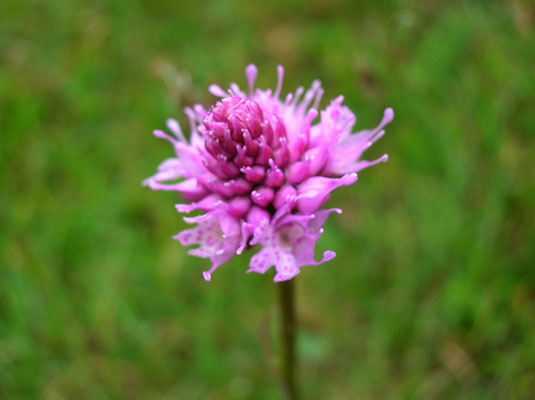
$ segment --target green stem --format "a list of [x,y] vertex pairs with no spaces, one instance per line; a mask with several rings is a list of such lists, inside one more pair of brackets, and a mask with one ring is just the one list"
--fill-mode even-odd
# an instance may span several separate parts
[[295,348],[297,325],[295,315],[294,279],[281,282],[276,285],[279,286],[281,323],[282,365],[282,374],[285,385],[287,397],[288,400],[298,400],[298,393],[296,381],[296,367],[297,361]]

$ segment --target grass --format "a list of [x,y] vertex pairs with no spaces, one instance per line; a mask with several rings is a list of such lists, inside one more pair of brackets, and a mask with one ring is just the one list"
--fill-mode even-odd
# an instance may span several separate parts
[[362,173],[358,183],[335,194],[330,203],[342,206],[345,214],[330,218],[319,247],[336,251],[339,257],[322,267],[303,270],[297,283],[300,324],[301,385],[306,399],[532,399],[535,392],[535,269],[535,156],[534,7],[526,0],[507,2],[428,2],[274,1],[269,6],[247,1],[207,1],[200,5],[181,1],[21,1],[0,5],[0,37],[0,227],[0,397],[8,399],[271,399],[279,396],[262,343],[277,294],[269,276],[245,276],[247,255],[219,269],[209,285],[201,279],[205,261],[184,255],[186,251],[170,237],[185,226],[173,209],[174,196],[141,188],[140,183],[171,150],[149,133],[172,115],[186,123],[180,108],[198,102],[209,105],[213,100],[205,90],[210,83],[244,83],[243,68],[252,61],[260,67],[260,86],[274,86],[276,63],[286,66],[286,91],[320,77],[329,99],[341,93],[358,116],[358,128],[376,126],[386,105],[395,108],[396,120],[366,157],[389,153],[391,161]]

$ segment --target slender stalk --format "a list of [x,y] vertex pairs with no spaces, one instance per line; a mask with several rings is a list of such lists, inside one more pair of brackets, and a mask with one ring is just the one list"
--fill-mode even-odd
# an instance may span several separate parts
[[287,398],[289,400],[299,400],[298,391],[296,381],[296,367],[297,361],[295,347],[297,326],[295,314],[295,304],[294,283],[295,279],[281,282],[277,284],[279,288],[280,311],[281,317],[281,329],[282,361],[282,374],[285,385]]

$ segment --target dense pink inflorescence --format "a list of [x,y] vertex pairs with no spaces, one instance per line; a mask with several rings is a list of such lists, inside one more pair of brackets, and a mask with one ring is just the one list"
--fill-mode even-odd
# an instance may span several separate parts
[[386,154],[374,161],[360,161],[362,153],[384,134],[383,128],[394,118],[391,107],[385,110],[383,119],[375,129],[352,133],[356,118],[350,110],[342,105],[343,96],[336,98],[318,115],[318,106],[323,92],[317,80],[306,93],[302,87],[280,100],[283,74],[283,68],[278,66],[278,83],[275,91],[254,89],[257,71],[253,64],[246,68],[248,90],[246,94],[234,83],[226,93],[217,85],[210,86],[209,91],[222,99],[208,110],[199,105],[185,110],[190,120],[191,135],[189,141],[185,138],[177,122],[171,119],[166,122],[172,137],[159,130],[154,131],[155,136],[167,139],[174,146],[176,157],[165,160],[160,166],[157,173],[143,182],[153,189],[179,192],[187,203],[175,205],[180,213],[200,211],[201,215],[183,218],[186,222],[197,225],[174,236],[185,246],[199,245],[188,253],[210,259],[213,266],[203,274],[208,282],[213,271],[235,255],[252,246],[259,245],[261,250],[251,257],[249,272],[264,273],[274,265],[276,271],[274,282],[292,279],[304,265],[317,265],[336,257],[334,252],[326,251],[318,262],[314,259],[315,244],[323,232],[323,225],[331,212],[341,213],[341,209],[321,209],[334,189],[353,184],[357,179],[357,171],[388,159]]

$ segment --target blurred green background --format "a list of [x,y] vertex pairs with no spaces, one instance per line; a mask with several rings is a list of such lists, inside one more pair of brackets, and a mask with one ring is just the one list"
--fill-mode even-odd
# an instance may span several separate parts
[[19,0],[0,3],[0,399],[272,399],[280,397],[264,345],[277,320],[274,311],[276,292],[271,276],[245,275],[248,254],[219,269],[209,285],[201,279],[208,262],[190,256],[171,236],[185,227],[174,208],[175,195],[141,188],[141,184],[172,151],[167,143],[150,135],[153,128],[163,128],[167,117],[176,117],[187,127],[182,108],[198,102],[208,106],[214,100],[205,89],[211,84],[245,83],[243,68],[252,61],[260,67],[259,86],[274,87],[278,62],[286,66],[285,92],[320,78],[327,92],[321,105],[340,93],[358,116],[357,128],[375,127],[387,105],[397,114],[385,137],[365,155],[369,159],[389,152],[390,162],[362,172],[358,184],[337,191],[329,204],[345,209],[343,216],[331,216],[317,250],[333,249],[339,256],[326,265],[304,269],[297,281],[300,322],[301,384],[305,399],[533,399],[535,395],[535,8],[531,0],[458,2],[406,1],[226,1],[129,1]]

